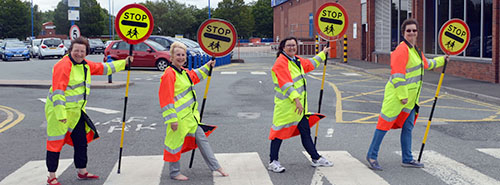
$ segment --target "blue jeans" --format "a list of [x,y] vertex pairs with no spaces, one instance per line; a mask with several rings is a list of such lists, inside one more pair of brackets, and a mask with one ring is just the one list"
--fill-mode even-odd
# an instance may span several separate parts
[[[402,157],[402,161],[403,163],[407,163],[413,160],[413,157],[411,152],[412,136],[412,130],[414,127],[415,113],[415,109],[413,109],[403,125],[400,138],[401,144]],[[367,155],[368,158],[372,159],[377,160],[379,148],[384,136],[387,132],[388,131],[384,131],[377,129],[376,129],[370,146]]]
[[[299,123],[297,127],[300,133],[301,141],[303,146],[314,161],[321,157],[318,153],[314,144],[312,140],[311,133],[309,125],[309,120],[304,116]],[[271,141],[270,158],[270,163],[274,160],[278,160],[278,157],[279,151],[282,141],[281,139],[275,138],[275,139]]]

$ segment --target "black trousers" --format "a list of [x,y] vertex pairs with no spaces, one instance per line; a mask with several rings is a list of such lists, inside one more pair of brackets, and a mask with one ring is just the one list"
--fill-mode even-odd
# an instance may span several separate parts
[[[297,127],[300,133],[301,141],[303,146],[311,157],[312,159],[316,160],[320,158],[321,157],[318,153],[316,149],[312,140],[310,128],[308,119],[304,116],[299,123]],[[278,156],[280,147],[283,140],[279,139],[275,138],[275,139],[271,141],[270,158],[270,163],[274,160],[278,160]]]
[[[70,135],[74,145],[74,163],[76,168],[86,168],[87,162],[88,161],[87,154],[87,141],[85,127],[85,123],[81,116],[80,119],[74,129]],[[58,165],[60,154],[60,152],[55,152],[47,151],[46,162],[47,167],[49,172],[56,172]],[[63,124],[65,123],[60,123]]]

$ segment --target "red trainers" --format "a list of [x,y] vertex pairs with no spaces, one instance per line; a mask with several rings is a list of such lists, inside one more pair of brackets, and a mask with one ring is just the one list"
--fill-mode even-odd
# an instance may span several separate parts
[[57,178],[52,178],[52,180],[49,176],[47,182],[48,185],[62,185],[58,182],[54,184],[55,183],[51,183],[55,180],[57,181]]
[[96,175],[88,175],[88,171],[87,173],[83,174],[78,173],[78,179],[82,180],[93,179],[97,179],[100,177]]

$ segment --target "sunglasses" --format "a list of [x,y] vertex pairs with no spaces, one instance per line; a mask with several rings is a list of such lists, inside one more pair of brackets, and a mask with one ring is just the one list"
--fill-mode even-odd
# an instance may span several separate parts
[[406,31],[407,33],[416,32],[419,30],[415,29],[407,29]]

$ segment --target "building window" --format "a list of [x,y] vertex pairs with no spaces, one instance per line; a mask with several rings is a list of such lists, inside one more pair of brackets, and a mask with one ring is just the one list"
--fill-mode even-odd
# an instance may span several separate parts
[[469,45],[465,51],[458,56],[489,58],[492,57],[492,0],[425,0],[424,21],[423,27],[425,31],[424,36],[424,48],[425,53],[434,54],[444,54],[440,48],[439,49],[438,36],[439,30],[444,23],[450,19],[457,18],[464,20],[468,25],[471,33]]
[[405,20],[410,17],[411,17],[411,5],[412,1],[410,0],[392,0],[391,7],[391,50],[394,50],[400,42],[404,40],[401,30],[401,26],[404,20]]

